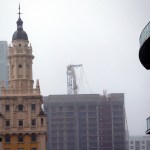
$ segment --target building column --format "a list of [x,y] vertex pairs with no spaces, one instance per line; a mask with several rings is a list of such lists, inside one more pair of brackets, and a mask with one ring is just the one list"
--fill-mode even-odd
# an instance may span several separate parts
[[38,150],[46,150],[46,135],[44,134],[40,134],[38,135],[38,139],[39,145],[38,146]]

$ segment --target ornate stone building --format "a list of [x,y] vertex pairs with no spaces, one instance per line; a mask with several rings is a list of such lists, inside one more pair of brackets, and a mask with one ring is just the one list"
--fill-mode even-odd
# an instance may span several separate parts
[[23,22],[20,17],[20,5],[19,7],[19,17],[17,21],[17,31],[14,32],[12,39],[12,43],[9,47],[9,52],[8,56],[9,64],[9,74],[8,89],[5,88],[4,82],[1,87],[1,91],[2,95],[0,97],[0,134],[3,138],[2,143],[3,150],[45,150],[46,148],[47,121],[46,115],[44,113],[41,107],[43,101],[43,97],[41,96],[39,83],[38,79],[36,83],[36,88],[33,88],[33,84],[34,82],[32,76],[32,62],[34,58],[32,54],[32,48],[30,43],[29,45],[28,37],[26,33],[23,29]]

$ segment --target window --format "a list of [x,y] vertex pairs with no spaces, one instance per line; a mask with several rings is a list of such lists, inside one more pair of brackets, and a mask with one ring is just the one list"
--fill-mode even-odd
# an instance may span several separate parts
[[10,126],[10,120],[6,120],[6,125],[7,127]]
[[135,141],[135,147],[140,147],[140,141]]
[[22,68],[22,65],[20,63],[19,68]]
[[19,134],[18,138],[18,142],[23,142],[23,135],[21,134]]
[[35,111],[35,107],[36,109],[35,104],[31,104],[31,110],[34,111]]
[[19,47],[21,47],[21,44],[19,44]]
[[131,146],[130,145],[130,149],[133,149],[135,147]]
[[147,148],[148,147],[150,147],[150,141],[146,141]]
[[130,144],[133,144],[133,141],[130,141]]
[[19,105],[18,106],[18,111],[23,111],[23,105],[21,104]]
[[83,105],[84,106],[80,105],[82,106],[79,106],[78,110],[79,108],[79,111],[86,111],[86,106]]
[[19,120],[18,123],[19,126],[23,126],[23,120]]
[[25,150],[22,148],[18,148],[18,150]]
[[36,134],[33,133],[31,136],[31,141],[34,142],[36,141]]
[[43,118],[41,118],[41,125],[43,125]]
[[5,138],[5,142],[8,143],[10,143],[10,135],[6,134]]
[[36,126],[36,119],[32,119],[31,121],[31,125],[34,126]]
[[6,148],[5,150],[10,150],[10,148]]
[[35,148],[31,148],[31,150],[38,150]]
[[10,111],[10,105],[7,104],[5,105],[6,111]]

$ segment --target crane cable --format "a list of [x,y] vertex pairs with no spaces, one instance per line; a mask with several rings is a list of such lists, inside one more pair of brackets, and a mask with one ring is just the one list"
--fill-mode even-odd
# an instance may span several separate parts
[[80,72],[81,78],[78,90],[82,89],[81,88],[81,84],[83,88],[83,94],[84,92],[84,82],[83,84],[84,80],[83,80],[85,77],[85,81],[90,92],[90,94],[94,94],[93,93],[90,86],[86,76],[86,74],[83,68],[83,66],[81,66]]
[[80,67],[80,75],[81,79],[80,77],[78,87],[78,93],[80,90],[82,85],[83,79],[83,72]]

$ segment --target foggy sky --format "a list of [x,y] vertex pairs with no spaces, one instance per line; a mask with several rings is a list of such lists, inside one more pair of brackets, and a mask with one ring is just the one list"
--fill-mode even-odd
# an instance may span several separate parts
[[35,58],[33,62],[33,76],[34,80],[39,79],[40,81],[41,91],[44,96],[52,94],[66,94],[67,90],[66,81],[66,66],[70,64],[82,64],[91,90],[87,89],[87,84],[84,82],[85,93],[94,93],[102,94],[103,89],[107,90],[110,93],[125,93],[125,102],[128,126],[130,135],[144,135],[146,130],[146,119],[150,114],[150,72],[144,69],[140,62],[138,57],[139,47],[139,37],[141,32],[145,26],[150,20],[150,12],[149,8],[150,4],[150,0],[24,0],[26,1],[20,0],[0,0],[0,40],[5,40],[11,43],[12,34],[16,31],[16,22],[18,18],[18,9],[19,1],[21,4],[21,10],[24,29],[27,33],[33,48],[33,54]]

